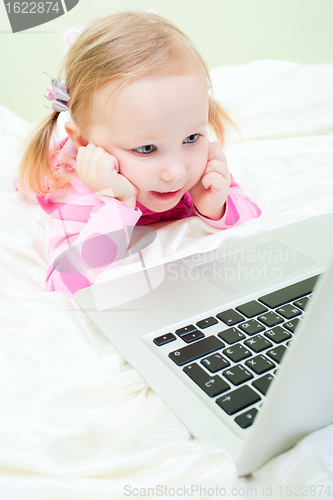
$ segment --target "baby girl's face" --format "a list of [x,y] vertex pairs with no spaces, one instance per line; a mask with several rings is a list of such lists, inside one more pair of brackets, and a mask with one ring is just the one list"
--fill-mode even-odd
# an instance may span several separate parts
[[[208,151],[208,97],[207,82],[201,74],[174,75],[158,78],[144,78],[121,87],[108,99],[115,85],[106,86],[97,92],[95,104],[96,122],[88,128],[86,136],[88,142],[101,147],[118,159],[121,174],[128,178],[138,189],[137,200],[150,210],[161,212],[174,207],[186,192],[199,181],[207,165]],[[101,125],[98,121],[102,115]]]

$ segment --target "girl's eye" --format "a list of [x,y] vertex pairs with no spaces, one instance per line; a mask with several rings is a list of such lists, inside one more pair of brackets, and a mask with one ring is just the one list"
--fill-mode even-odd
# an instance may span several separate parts
[[144,154],[149,154],[156,150],[156,147],[153,145],[145,145],[134,149],[134,151]]
[[189,135],[184,141],[184,143],[192,143],[196,142],[199,137],[199,134],[191,134],[193,135]]

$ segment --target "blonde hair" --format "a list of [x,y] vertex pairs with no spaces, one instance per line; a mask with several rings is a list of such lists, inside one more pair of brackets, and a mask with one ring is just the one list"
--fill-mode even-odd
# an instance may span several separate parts
[[[72,120],[83,130],[91,120],[94,94],[105,85],[113,82],[121,84],[143,77],[158,75],[183,74],[195,70],[201,72],[207,80],[207,89],[212,86],[208,69],[203,59],[187,37],[173,24],[158,15],[138,12],[123,12],[94,20],[78,37],[68,51],[60,69],[60,75],[64,74],[67,90],[70,96],[70,111]],[[66,185],[71,174],[65,175],[63,168],[61,173],[52,163],[52,157],[58,152],[53,149],[53,155],[50,154],[51,141],[57,124],[58,112],[53,112],[41,119],[30,135],[26,149],[21,160],[19,178],[22,189],[41,195]],[[219,141],[223,145],[226,126],[233,123],[220,105],[213,97],[209,96],[209,107],[208,120]]]

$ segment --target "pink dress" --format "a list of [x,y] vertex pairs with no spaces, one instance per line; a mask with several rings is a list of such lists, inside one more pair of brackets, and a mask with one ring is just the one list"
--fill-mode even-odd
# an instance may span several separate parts
[[[188,191],[175,207],[165,212],[155,213],[137,202],[135,210],[111,197],[99,197],[82,184],[77,175],[64,188],[55,190],[41,197],[36,197],[38,204],[53,218],[50,230],[46,287],[48,291],[66,291],[70,297],[78,290],[92,285],[101,272],[120,263],[126,254],[134,227],[138,225],[147,225],[162,221],[172,221],[194,216],[198,216],[208,224],[216,228],[225,229],[237,225],[260,215],[260,210],[241,190],[232,177],[225,212],[221,220],[215,221],[206,218],[197,212],[193,204],[191,196]],[[56,148],[53,158],[54,165],[62,166],[65,170],[76,165],[77,149],[67,136]]]

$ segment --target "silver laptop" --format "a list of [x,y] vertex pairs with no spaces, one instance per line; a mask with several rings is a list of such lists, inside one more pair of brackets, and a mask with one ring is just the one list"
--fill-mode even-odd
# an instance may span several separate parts
[[196,438],[218,444],[232,455],[237,465],[239,475],[248,474],[274,456],[288,449],[307,434],[333,422],[333,397],[331,393],[333,378],[333,331],[331,315],[333,303],[333,214],[325,214],[244,239],[236,240],[232,247],[222,245],[218,249],[150,268],[145,266],[143,247],[156,244],[156,234],[139,228],[131,240],[131,250],[140,254],[142,269],[135,273],[92,286],[77,292],[74,299],[185,425]]

